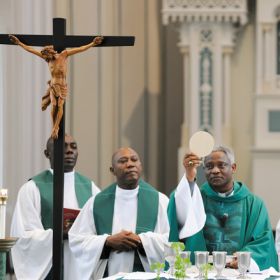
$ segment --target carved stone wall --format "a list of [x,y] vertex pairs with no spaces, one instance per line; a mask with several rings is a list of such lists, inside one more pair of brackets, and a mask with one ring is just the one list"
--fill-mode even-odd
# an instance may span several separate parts
[[[247,5],[246,1],[237,0],[233,1],[228,0],[218,1],[198,1],[184,0],[180,1],[172,0],[163,0],[162,16],[164,24],[173,23],[177,23],[179,34],[179,41],[178,46],[183,54],[184,76],[184,120],[182,125],[181,140],[181,146],[179,150],[179,162],[180,162],[188,144],[189,137],[197,130],[204,130],[209,132],[214,135],[217,144],[221,143],[231,145],[231,76],[231,55],[235,45],[237,33],[241,26],[247,22]],[[179,177],[182,172],[182,168],[180,163],[179,173]]]
[[259,0],[257,3],[257,16],[256,20],[257,34],[257,53],[256,57],[255,102],[254,147],[252,151],[252,159],[253,183],[254,191],[265,200],[267,206],[269,211],[273,227],[275,227],[277,222],[280,217],[279,212],[279,195],[274,195],[279,192],[279,187],[277,183],[280,179],[280,109],[279,56],[279,50],[280,41],[279,37],[280,5],[280,0]]

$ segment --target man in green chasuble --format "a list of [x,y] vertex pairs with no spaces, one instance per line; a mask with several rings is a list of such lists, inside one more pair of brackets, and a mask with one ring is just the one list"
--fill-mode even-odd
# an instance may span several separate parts
[[150,265],[155,262],[162,262],[164,258],[163,245],[168,241],[169,227],[167,212],[168,198],[146,182],[141,179],[142,165],[138,155],[132,148],[121,148],[114,153],[112,157],[112,164],[110,168],[111,173],[116,177],[116,182],[106,188],[95,197],[89,200],[84,207],[69,232],[70,247],[80,263],[80,279],[98,279],[116,274],[120,272],[145,271],[150,271]]
[[[12,255],[16,278],[21,279],[35,280],[42,279],[53,279],[51,272],[52,262],[52,238],[53,232],[52,228],[53,224],[52,220],[53,214],[53,190],[53,171],[54,157],[53,153],[54,147],[54,140],[49,138],[44,153],[50,164],[51,168],[33,177],[26,183],[21,188],[19,192],[11,226],[11,236],[20,237],[16,244],[12,249]],[[64,208],[70,208],[71,212],[80,209],[89,198],[97,194],[100,191],[92,181],[74,170],[78,156],[78,147],[76,142],[73,137],[69,135],[65,135],[64,162],[64,200],[63,204]],[[64,279],[71,280],[82,279],[78,277],[79,268],[74,257],[70,251],[67,234],[70,225],[65,224],[64,241],[64,255]]]
[[276,227],[275,240],[275,244],[278,257],[279,267],[279,271],[280,269],[280,220],[279,220]]
[[[205,157],[203,161],[203,167],[207,181],[201,188],[201,193],[205,211],[205,215],[202,210],[200,215],[196,215],[196,219],[200,220],[204,225],[200,231],[192,236],[182,235],[182,229],[191,226],[185,216],[187,202],[186,197],[197,187],[196,182],[197,167],[201,164],[201,158],[192,153],[186,154],[184,158],[185,176],[184,182],[180,184],[171,196],[168,212],[171,225],[170,234],[170,241],[177,241],[180,239],[185,242],[187,250],[227,251],[229,256],[238,251],[250,251],[252,259],[250,269],[253,271],[266,269],[272,267],[278,270],[278,262],[274,244],[272,231],[267,211],[263,201],[258,197],[252,194],[244,183],[240,182],[234,180],[233,175],[236,170],[236,165],[233,152],[227,147],[220,146],[214,149],[211,154]],[[231,268],[237,268],[237,259],[228,264]],[[193,206],[200,207],[199,205]]]

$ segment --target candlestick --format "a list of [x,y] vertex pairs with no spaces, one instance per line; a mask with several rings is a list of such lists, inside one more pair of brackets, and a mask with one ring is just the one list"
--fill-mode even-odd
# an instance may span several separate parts
[[8,197],[8,190],[3,188],[0,188],[0,239],[4,239],[5,237],[5,233],[6,215],[6,205]]

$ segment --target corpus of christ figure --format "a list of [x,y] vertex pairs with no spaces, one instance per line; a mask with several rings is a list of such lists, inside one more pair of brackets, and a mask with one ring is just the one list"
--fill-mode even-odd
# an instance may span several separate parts
[[101,44],[103,40],[102,36],[95,37],[93,41],[89,44],[74,48],[64,50],[60,53],[57,52],[52,45],[46,46],[40,51],[37,50],[21,42],[17,37],[13,35],[9,35],[10,40],[15,44],[21,46],[25,50],[38,56],[44,59],[48,64],[51,75],[51,78],[48,82],[48,88],[45,95],[42,98],[42,103],[41,107],[44,111],[51,103],[51,113],[53,125],[51,136],[54,140],[58,138],[59,125],[63,114],[63,106],[68,93],[66,78],[67,70],[67,57],[81,52],[85,51],[90,48]]

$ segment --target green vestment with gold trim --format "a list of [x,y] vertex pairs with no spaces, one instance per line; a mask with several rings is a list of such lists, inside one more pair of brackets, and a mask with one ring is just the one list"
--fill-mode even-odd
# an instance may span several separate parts
[[[221,251],[226,251],[231,254],[237,251],[250,251],[252,257],[256,262],[261,270],[273,267],[278,270],[278,263],[271,226],[267,210],[262,200],[250,192],[246,185],[239,182],[234,182],[234,191],[233,195],[226,197],[221,197],[215,192],[207,182],[202,186],[201,190],[205,211],[207,216],[205,225],[203,230],[185,240],[186,249],[194,251],[196,250]],[[179,226],[177,222],[176,209],[174,194],[172,194],[170,201],[168,213],[171,225],[170,236],[170,241],[175,241],[179,239]]]

